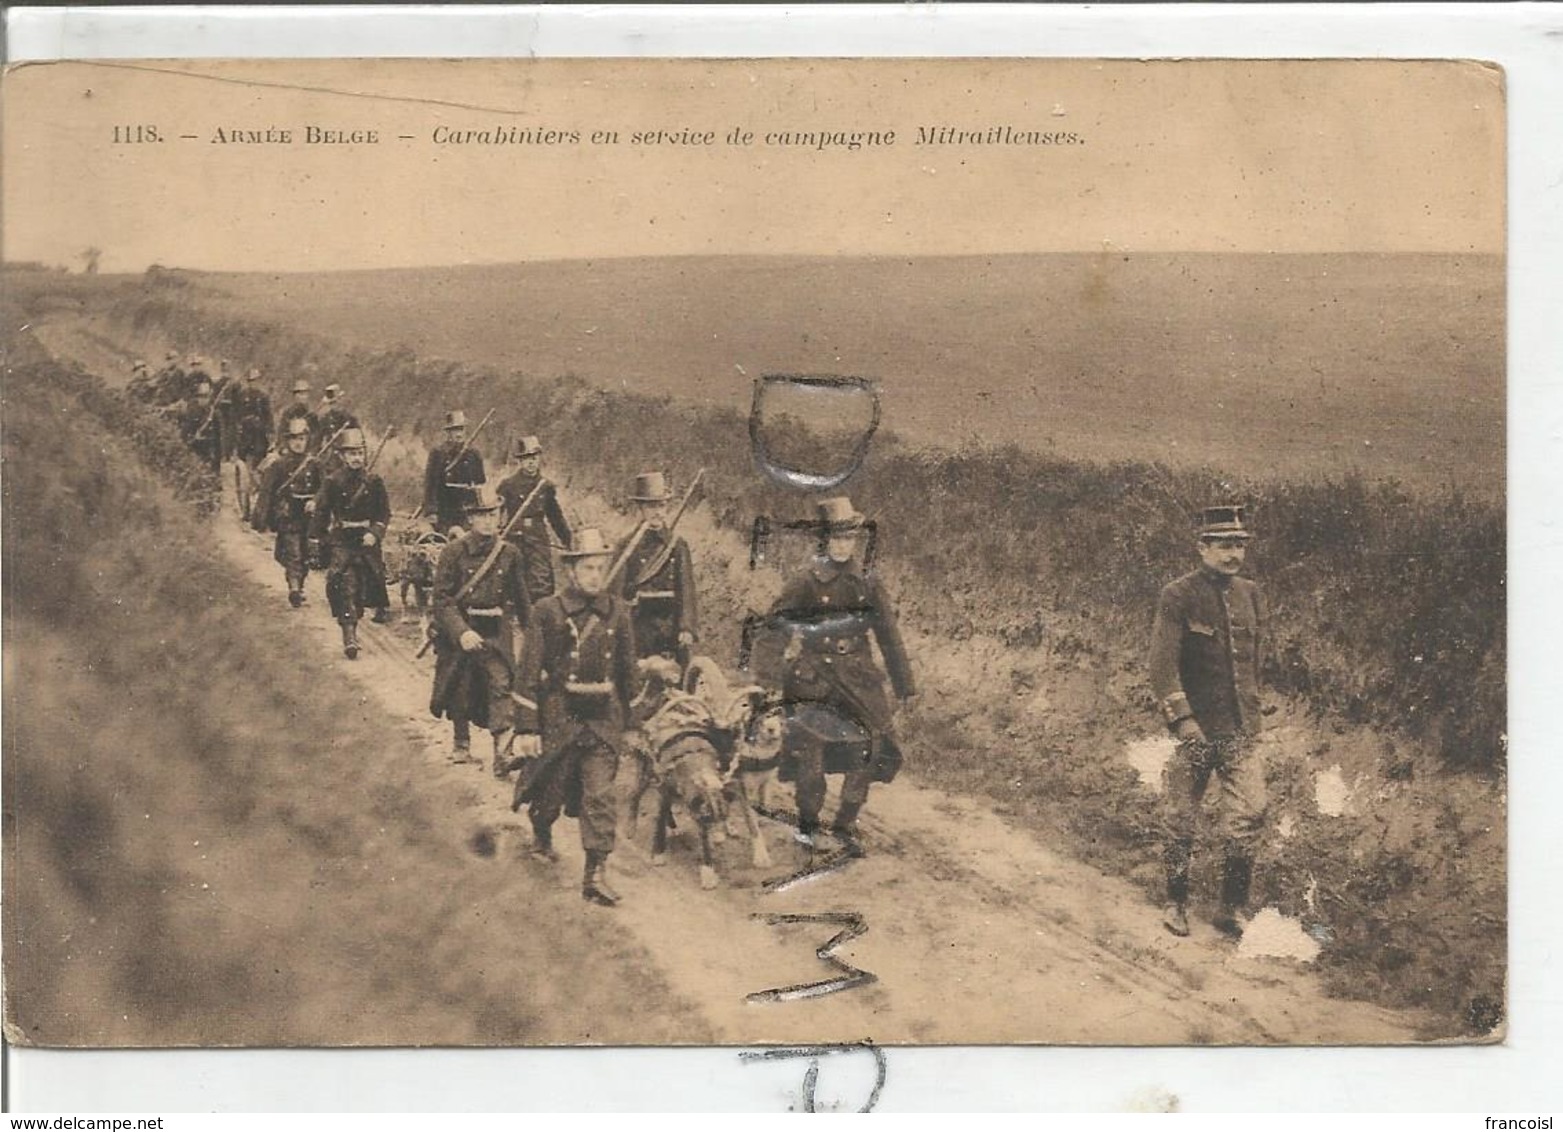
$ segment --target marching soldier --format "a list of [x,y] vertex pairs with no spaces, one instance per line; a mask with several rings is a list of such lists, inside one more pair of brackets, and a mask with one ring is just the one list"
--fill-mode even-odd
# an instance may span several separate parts
[[890,782],[902,762],[894,734],[894,711],[885,690],[885,678],[872,655],[870,637],[878,646],[895,695],[904,705],[917,691],[889,596],[875,576],[864,573],[858,563],[857,543],[866,523],[846,496],[824,499],[817,505],[822,550],[809,567],[786,584],[771,613],[772,622],[788,634],[784,653],[783,697],[789,707],[788,747],[795,760],[799,839],[812,846],[826,792],[825,737],[808,734],[809,715],[824,715],[823,723],[844,722],[868,733],[868,758],[847,769],[831,832],[855,855],[863,853],[856,823],[873,781]]
[[219,432],[221,459],[226,461],[235,457],[238,447],[237,438],[238,405],[242,392],[239,384],[231,372],[231,363],[227,358],[219,361],[219,373],[213,384],[213,400],[217,407],[216,422]]
[[445,438],[429,455],[425,473],[423,514],[430,518],[435,530],[443,534],[460,525],[464,518],[467,505],[475,488],[486,481],[484,463],[480,454],[468,444],[466,436],[467,423],[463,410],[457,409],[446,413],[444,428]]
[[258,467],[270,448],[272,436],[272,419],[270,398],[259,382],[261,374],[260,368],[250,368],[245,386],[237,395],[236,417],[237,425],[237,457],[246,463],[252,472]]
[[310,383],[306,380],[298,378],[291,387],[293,400],[283,408],[278,418],[276,430],[278,435],[288,435],[288,427],[293,419],[302,419],[306,421],[310,432],[311,440],[310,446],[313,451],[320,438],[319,423],[318,417],[309,406]]
[[301,417],[294,417],[287,422],[283,455],[268,467],[252,507],[251,525],[255,530],[276,532],[274,558],[283,567],[289,591],[289,602],[296,609],[306,600],[303,590],[309,569],[308,542],[312,515],[321,486],[322,475],[318,462],[312,460],[309,450],[311,438],[307,422]]
[[192,395],[187,399],[179,416],[180,433],[185,442],[195,455],[214,472],[220,471],[221,454],[220,437],[220,426],[217,419],[217,407],[212,400],[212,388],[206,380],[200,380],[195,385]]
[[525,513],[511,528],[510,539],[521,552],[528,595],[534,603],[554,592],[554,576],[550,532],[559,545],[567,547],[571,542],[571,531],[558,500],[555,485],[543,479],[540,472],[541,444],[536,436],[524,436],[517,441],[512,454],[519,468],[499,484],[497,490],[504,503],[503,523],[509,524],[518,507],[530,497]]
[[623,596],[631,608],[640,657],[663,655],[678,660],[681,666],[687,663],[689,651],[698,636],[698,619],[692,560],[687,542],[667,529],[667,504],[672,497],[663,472],[650,472],[637,475],[631,498],[638,506],[644,532],[624,565]]
[[350,660],[358,657],[357,625],[365,608],[380,609],[389,607],[381,546],[392,515],[388,495],[381,477],[365,468],[366,451],[363,431],[352,426],[341,434],[337,448],[344,465],[326,478],[313,516],[311,534],[315,544],[329,547],[329,563],[326,573],[326,591],[332,615],[341,624],[344,653]]
[[177,350],[170,349],[166,352],[164,365],[155,378],[153,401],[159,405],[169,405],[184,399],[188,393],[185,382],[185,372],[179,363]]
[[145,361],[138,358],[131,367],[131,374],[127,384],[127,395],[138,401],[147,402],[152,399],[154,392],[153,379]]
[[[346,408],[341,386],[332,382],[325,387],[324,398],[317,419],[317,446],[326,444],[339,430],[362,428],[358,418]],[[325,462],[328,476],[342,466],[342,445],[339,441],[334,443],[332,451],[324,453],[322,458]]]
[[1201,566],[1164,587],[1159,597],[1148,659],[1150,683],[1159,708],[1178,745],[1165,770],[1167,826],[1164,848],[1168,904],[1163,925],[1174,935],[1187,936],[1190,861],[1204,796],[1212,778],[1218,780],[1220,812],[1217,827],[1224,854],[1220,911],[1212,922],[1220,933],[1240,938],[1251,884],[1253,858],[1263,832],[1267,805],[1263,762],[1253,747],[1262,724],[1259,691],[1261,645],[1267,616],[1263,596],[1256,583],[1240,576],[1250,536],[1242,505],[1205,508],[1197,541]]
[[[564,554],[569,576],[563,589],[533,606],[517,683],[519,694],[537,705],[536,729],[540,731],[542,757],[524,769],[512,808],[528,803],[536,856],[555,862],[551,830],[561,811],[579,817],[582,844],[586,854],[581,895],[588,901],[612,907],[620,901],[605,877],[606,862],[615,844],[617,812],[616,774],[620,755],[631,740],[631,708],[636,666],[634,631],[626,604],[606,589],[613,549],[597,528],[579,530],[574,546]],[[534,731],[529,713],[524,712],[518,731]]]
[[430,709],[435,718],[448,717],[454,728],[454,762],[482,764],[470,754],[470,726],[473,721],[491,732],[493,739],[493,774],[503,780],[509,771],[507,742],[512,728],[516,633],[526,628],[529,606],[519,549],[498,539],[500,499],[492,487],[481,485],[468,505],[466,533],[443,549],[434,574],[434,608],[436,665]]

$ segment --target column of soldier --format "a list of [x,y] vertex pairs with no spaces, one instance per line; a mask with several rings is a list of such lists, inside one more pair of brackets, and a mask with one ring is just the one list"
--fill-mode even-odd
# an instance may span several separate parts
[[[629,497],[641,514],[635,531],[617,548],[596,527],[571,531],[553,484],[542,476],[539,438],[524,435],[507,454],[515,470],[491,485],[461,409],[446,413],[444,442],[429,454],[421,507],[442,549],[434,573],[430,647],[437,653],[431,711],[453,723],[455,762],[484,765],[470,753],[473,724],[491,732],[495,777],[522,771],[515,804],[529,804],[535,857],[557,862],[551,831],[562,811],[578,817],[586,862],[581,893],[589,902],[612,906],[620,901],[604,873],[617,827],[616,767],[644,721],[648,675],[678,684],[699,632],[691,552],[674,530],[693,491],[669,514],[673,497],[664,472],[637,475]],[[1258,682],[1266,615],[1262,592],[1241,574],[1250,535],[1242,505],[1203,508],[1195,544],[1202,564],[1162,589],[1150,645],[1149,684],[1178,747],[1166,770],[1166,929],[1187,936],[1190,859],[1209,782],[1219,783],[1219,835],[1224,851],[1218,931],[1240,937],[1266,811],[1263,761],[1253,753],[1262,724]],[[129,391],[176,420],[188,445],[216,471],[230,457],[261,477],[246,517],[256,531],[272,532],[293,608],[303,606],[307,572],[324,565],[328,601],[349,660],[359,656],[357,625],[367,608],[378,622],[390,619],[382,549],[392,516],[388,493],[338,385],[327,385],[319,413],[310,407],[310,382],[301,379],[276,422],[277,451],[272,451],[270,403],[253,368],[242,388],[222,362],[214,382],[198,356],[182,368],[173,353],[155,378],[137,361]],[[826,746],[797,721],[819,711],[857,724],[868,736],[868,756],[847,764],[831,834],[852,853],[862,854],[857,822],[872,782],[891,779],[900,760],[887,681],[902,704],[916,693],[890,599],[877,577],[860,568],[865,519],[844,496],[817,503],[818,554],[787,583],[768,620],[786,635],[780,700],[788,706],[788,753],[794,759],[799,841],[812,848],[825,798]],[[566,566],[556,586],[554,552]]]
[[[490,731],[495,778],[521,771],[515,805],[528,805],[534,857],[558,861],[551,830],[562,812],[578,817],[585,859],[581,894],[590,902],[612,907],[621,899],[605,875],[618,824],[617,767],[647,714],[649,685],[677,687],[700,634],[690,545],[674,531],[694,488],[676,505],[665,472],[638,474],[628,495],[641,520],[627,540],[616,546],[599,528],[571,529],[554,484],[541,474],[542,445],[536,436],[523,436],[511,447],[509,474],[490,484],[474,435],[462,410],[446,413],[443,441],[427,458],[423,501],[413,516],[430,524],[422,540],[439,546],[429,643],[436,655],[430,710],[453,724],[453,761],[484,766],[470,749],[473,726]],[[339,385],[329,384],[317,412],[308,380],[299,380],[274,425],[257,369],[240,388],[223,363],[214,382],[199,356],[182,367],[173,353],[155,378],[137,362],[130,391],[177,420],[188,445],[216,471],[231,458],[259,479],[245,518],[257,532],[272,533],[293,609],[306,605],[305,582],[311,570],[324,568],[327,599],[348,660],[359,656],[358,624],[366,610],[380,623],[391,619],[383,547],[393,516],[389,496]],[[894,712],[869,640],[876,639],[897,697],[913,695],[911,670],[888,597],[858,563],[865,520],[844,496],[820,502],[821,552],[809,569],[789,584],[772,614],[789,627],[782,698],[821,704],[869,727],[874,757],[847,774],[830,833],[852,852],[862,854],[857,820],[877,773],[900,760],[893,735]],[[816,742],[797,752],[798,841],[813,848],[826,795],[824,745]],[[824,633],[809,632],[809,610],[860,614]],[[555,554],[565,566],[556,582]]]

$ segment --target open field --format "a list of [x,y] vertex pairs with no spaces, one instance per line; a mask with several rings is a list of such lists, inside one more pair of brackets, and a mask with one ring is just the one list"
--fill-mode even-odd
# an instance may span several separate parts
[[1504,464],[1504,277],[1501,257],[1423,255],[1125,255],[1103,254],[912,259],[749,257],[603,260],[300,275],[206,275],[200,281],[226,294],[211,309],[279,322],[371,350],[405,346],[422,359],[453,359],[544,379],[570,373],[595,386],[746,409],[754,377],[772,372],[852,373],[881,381],[888,430],[945,447],[1010,444],[1058,457],[1211,465],[1241,476],[1311,477],[1352,472],[1501,496]]

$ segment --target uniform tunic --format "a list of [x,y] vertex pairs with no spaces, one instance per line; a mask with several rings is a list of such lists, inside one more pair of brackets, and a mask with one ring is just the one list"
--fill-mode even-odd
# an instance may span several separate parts
[[203,463],[214,471],[221,470],[221,429],[218,411],[210,400],[193,399],[187,402],[181,411],[179,420],[181,434],[185,442]]
[[283,567],[291,589],[301,589],[308,574],[307,541],[309,537],[311,516],[308,508],[319,495],[323,477],[317,461],[298,471],[300,465],[310,458],[308,454],[287,452],[266,469],[252,507],[252,525],[257,531],[275,531],[274,558]]
[[[333,617],[356,620],[365,608],[383,608],[389,606],[382,549],[390,517],[390,503],[382,479],[376,474],[344,467],[327,477],[319,496],[312,523],[312,537],[329,546],[330,554],[325,586]],[[374,534],[374,546],[364,546],[364,534]]]
[[1150,682],[1161,714],[1170,727],[1189,717],[1198,724],[1207,741],[1183,741],[1164,770],[1169,871],[1176,892],[1186,887],[1188,858],[1205,793],[1213,776],[1218,781],[1220,800],[1217,833],[1231,847],[1249,853],[1262,834],[1266,805],[1263,761],[1253,753],[1252,738],[1261,728],[1259,679],[1266,610],[1260,588],[1249,579],[1224,575],[1202,567],[1164,586],[1159,598],[1150,649]]
[[[443,549],[435,570],[433,618],[438,631],[435,640],[436,664],[430,707],[433,716],[474,722],[493,731],[511,728],[514,712],[510,696],[514,679],[516,631],[526,627],[529,607],[519,550],[507,544],[501,551],[492,568],[465,594],[460,594],[488,557],[495,538],[470,532]],[[483,637],[485,648],[470,653],[460,648],[460,636],[469,629]]]
[[698,613],[691,553],[684,539],[675,535],[669,550],[669,536],[665,530],[648,529],[623,569],[623,595],[631,608],[639,657],[660,655],[682,659],[678,638],[683,631],[698,638]]
[[237,411],[237,456],[253,467],[264,458],[271,445],[272,423],[270,399],[265,391],[252,384],[245,387],[239,392]]
[[[790,708],[786,755],[794,760],[800,813],[816,816],[824,797],[826,769],[846,770],[842,800],[862,803],[872,781],[890,781],[901,763],[893,732],[894,713],[885,689],[885,678],[874,658],[870,641],[877,644],[896,697],[904,699],[916,694],[914,678],[892,606],[877,578],[864,576],[851,567],[820,559],[789,583],[772,609],[772,625],[797,635],[797,656],[786,665],[782,694]],[[827,725],[833,714],[850,736],[853,723],[868,733],[870,757],[851,767],[826,766],[822,741],[810,734],[812,720],[824,715]]]
[[433,518],[436,529],[443,533],[452,526],[464,524],[467,508],[473,497],[473,489],[487,480],[482,456],[470,446],[462,453],[463,442],[445,441],[430,453],[426,466],[424,485],[424,514]]
[[636,659],[633,627],[626,604],[610,593],[589,597],[572,587],[537,603],[532,610],[517,683],[520,694],[538,704],[537,721],[523,720],[522,729],[537,729],[541,736],[542,756],[519,783],[515,806],[527,801],[534,825],[547,827],[563,812],[580,817],[582,848],[605,852],[613,849],[617,819],[617,796],[614,784],[623,734],[630,725]]
[[503,502],[503,522],[507,525],[522,502],[543,482],[523,516],[511,529],[510,540],[521,552],[528,593],[534,603],[552,594],[555,586],[550,533],[563,546],[571,544],[571,530],[558,501],[555,485],[539,476],[516,472],[502,481],[496,489]]

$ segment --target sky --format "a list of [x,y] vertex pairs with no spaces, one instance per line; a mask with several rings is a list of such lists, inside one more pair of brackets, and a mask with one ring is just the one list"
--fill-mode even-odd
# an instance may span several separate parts
[[[83,247],[101,247],[103,271],[138,271],[153,263],[209,270],[307,271],[568,258],[706,254],[925,255],[1108,250],[1160,252],[1502,252],[1504,244],[1504,96],[1501,70],[1480,63],[1388,61],[818,60],[430,60],[96,62],[20,65],[4,76],[3,258],[79,265]],[[916,144],[922,129],[1065,136],[1064,144]],[[450,132],[518,129],[563,133],[548,144],[450,143]],[[307,129],[379,131],[377,144],[305,143]],[[635,132],[712,134],[711,144],[636,144]],[[218,140],[218,131],[267,131],[291,131],[287,142]],[[835,134],[830,145],[766,143],[780,132]],[[893,145],[837,145],[849,131],[895,133]],[[733,129],[753,135],[744,145],[727,142]]]

